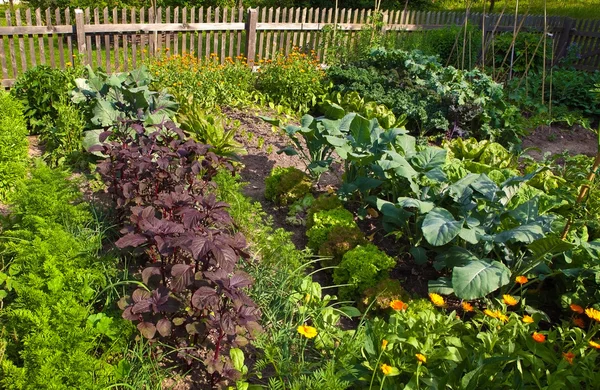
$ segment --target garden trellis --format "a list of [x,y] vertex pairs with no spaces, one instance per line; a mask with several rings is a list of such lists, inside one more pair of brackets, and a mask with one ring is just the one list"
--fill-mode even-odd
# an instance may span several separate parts
[[[7,10],[0,31],[0,59],[2,85],[9,88],[17,77],[28,69],[39,64],[65,68],[75,61],[81,61],[94,67],[102,67],[110,72],[123,71],[133,68],[150,56],[191,53],[200,58],[208,58],[213,54],[223,63],[227,57],[245,56],[251,65],[259,59],[271,59],[278,52],[289,53],[295,45],[314,52],[325,63],[329,38],[333,29],[345,38],[341,41],[350,51],[357,40],[357,34],[365,26],[370,26],[371,10],[360,9],[280,8],[169,8],[59,10],[17,9],[13,13]],[[499,32],[513,31],[515,24],[520,26],[519,31],[526,31],[551,34],[555,45],[553,62],[565,56],[570,45],[576,44],[580,51],[575,67],[584,70],[600,69],[600,20],[577,20],[565,17],[549,17],[545,28],[543,16],[518,15],[515,23],[515,15],[455,12],[395,11],[383,11],[383,33],[398,36],[416,31],[425,31],[469,23],[480,28],[487,37]]]

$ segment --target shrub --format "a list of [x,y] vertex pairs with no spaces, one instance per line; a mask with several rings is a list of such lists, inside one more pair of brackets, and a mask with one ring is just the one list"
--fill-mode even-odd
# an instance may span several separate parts
[[22,111],[22,105],[7,93],[0,91],[0,197],[0,201],[7,200],[9,193],[17,182],[25,176],[27,163],[27,155],[28,143],[26,137],[28,133]]
[[[514,75],[524,73],[529,63],[531,64],[528,72],[537,72],[542,70],[544,60],[543,55],[543,44],[541,41],[544,35],[537,33],[519,32],[514,45],[514,56],[512,70]],[[493,42],[488,47],[488,53],[486,56],[486,66],[489,67],[495,66],[495,72],[500,73],[504,76],[508,76],[511,63],[513,32],[507,32],[495,35]],[[552,52],[552,40],[547,38],[547,55],[550,56]],[[537,47],[537,51],[534,58],[532,57]]]
[[338,265],[341,261],[345,253],[359,245],[366,245],[368,242],[360,229],[355,226],[334,226],[328,234],[325,242],[320,245],[318,253],[321,256],[331,257],[333,259],[321,260],[321,264],[324,266]]
[[396,261],[372,244],[368,244],[365,246],[358,246],[345,254],[338,268],[334,271],[333,277],[335,284],[349,284],[349,286],[344,286],[340,287],[340,297],[347,299],[354,299],[359,294],[369,288],[373,287],[381,280],[386,277],[389,270],[395,266]]
[[83,133],[86,123],[82,112],[75,106],[66,102],[64,98],[56,105],[56,118],[54,122],[50,122],[40,132],[40,140],[44,146],[44,158],[50,165],[55,166],[60,165],[64,162],[71,164],[77,159],[82,157],[83,147],[82,145]]
[[377,283],[374,287],[368,288],[363,292],[359,307],[366,308],[375,300],[374,309],[385,310],[390,309],[390,303],[394,300],[400,300],[404,302],[407,302],[409,298],[408,294],[397,279],[385,278]]
[[[211,152],[209,147],[186,138],[184,133],[170,121],[146,129],[138,122],[133,122],[128,130],[117,133],[105,132],[100,140],[111,139],[94,149],[109,157],[98,165],[98,169],[126,223],[121,232],[123,236],[114,244],[120,248],[138,248],[147,263],[141,274],[144,288],[139,288],[119,302],[124,318],[135,322],[142,336],[148,339],[162,339],[177,347],[182,352],[177,355],[189,365],[201,364],[212,374],[205,380],[212,386],[227,379],[238,379],[239,375],[228,356],[232,347],[244,346],[260,327],[257,322],[260,312],[245,292],[252,283],[250,276],[236,269],[239,258],[248,256],[243,252],[247,242],[241,233],[233,234],[233,223],[226,203],[217,201],[212,191],[215,185],[211,180],[227,163]],[[211,340],[210,344],[196,342],[207,339]]]
[[324,73],[320,68],[318,59],[314,55],[307,55],[295,49],[287,56],[279,52],[274,60],[259,61],[261,65],[255,87],[261,92],[266,95],[268,100],[301,112],[306,112],[317,103],[317,98],[327,90],[323,83]]
[[154,89],[159,90],[166,88],[180,103],[190,100],[204,108],[211,108],[218,105],[245,106],[251,103],[254,89],[255,75],[246,63],[242,55],[233,59],[227,56],[224,64],[220,64],[215,54],[207,59],[197,59],[191,54],[156,57],[148,62],[148,67],[155,79],[153,83]]
[[307,175],[298,169],[293,167],[284,168],[282,167],[275,167],[271,172],[270,176],[265,179],[265,198],[279,205],[288,205],[300,199],[310,192],[312,184]]
[[11,217],[4,225],[5,229],[0,246],[5,274],[0,272],[6,288],[0,320],[4,326],[0,338],[7,347],[0,365],[0,387],[8,389],[55,388],[73,388],[82,389],[103,388],[115,382],[115,371],[111,363],[122,349],[131,332],[129,327],[118,315],[113,317],[109,311],[94,313],[93,308],[98,294],[116,274],[116,259],[97,256],[102,244],[101,228],[85,205],[72,205],[82,197],[75,183],[68,182],[68,172],[52,170],[42,164],[31,171],[32,178],[20,183],[18,196],[13,204]]
[[319,211],[312,215],[313,222],[311,228],[307,230],[306,234],[308,238],[308,247],[317,252],[321,246],[327,239],[330,232],[335,226],[343,226],[353,228],[357,228],[357,226],[352,213],[342,208],[335,209]]
[[48,123],[54,123],[58,116],[58,104],[68,97],[70,91],[75,86],[74,81],[76,76],[82,71],[77,68],[69,68],[66,70],[57,69],[44,65],[40,65],[30,69],[18,78],[15,84],[11,90],[11,94],[24,103],[24,113],[27,120],[28,127],[31,134],[38,134],[46,127]]
[[323,194],[316,198],[307,211],[307,217],[306,226],[309,230],[313,225],[313,218],[314,214],[320,211],[331,210],[343,207],[341,200],[334,194]]
[[343,93],[355,91],[367,101],[374,101],[390,108],[398,118],[405,113],[407,117],[406,128],[422,135],[430,134],[449,138],[470,136],[495,140],[502,143],[520,143],[519,112],[517,108],[505,102],[503,88],[480,70],[463,71],[455,68],[442,66],[435,57],[423,55],[420,51],[406,52],[401,50],[387,51],[381,49],[373,51],[369,57],[364,60],[343,66],[335,66],[328,69],[327,74],[335,86],[333,90]]

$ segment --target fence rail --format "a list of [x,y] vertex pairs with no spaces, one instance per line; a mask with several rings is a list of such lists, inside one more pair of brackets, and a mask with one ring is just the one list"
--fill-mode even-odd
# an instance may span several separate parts
[[[350,51],[357,40],[357,33],[370,23],[372,11],[363,9],[303,8],[261,8],[245,10],[241,8],[169,8],[127,9],[44,10],[6,11],[4,21],[0,20],[0,60],[2,86],[9,87],[19,75],[40,63],[65,69],[75,58],[93,66],[103,66],[108,72],[128,70],[151,56],[192,53],[199,58],[209,57],[214,52],[223,62],[227,56],[245,55],[251,65],[259,58],[266,59],[273,58],[277,52],[289,53],[294,46],[312,49],[322,61],[326,61],[328,38],[332,28],[345,37],[340,43]],[[543,16],[519,16],[500,14],[406,11],[384,11],[383,16],[383,31],[387,34],[405,34],[409,32],[435,30],[454,25],[463,25],[467,22],[480,28],[487,38],[496,33],[510,31],[516,27],[521,31],[544,32],[544,20]],[[574,66],[587,70],[600,70],[600,20],[579,20],[563,17],[548,17],[546,30],[555,44],[554,60],[566,56],[570,44],[576,44],[580,51],[580,57]]]

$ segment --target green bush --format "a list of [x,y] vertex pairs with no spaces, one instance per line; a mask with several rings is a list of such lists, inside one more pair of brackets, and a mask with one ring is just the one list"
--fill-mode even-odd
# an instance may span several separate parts
[[27,164],[27,157],[28,143],[26,137],[28,133],[22,111],[22,105],[7,93],[0,91],[0,195],[0,201],[5,201],[16,183],[25,176]]
[[458,137],[473,136],[479,139],[491,139],[504,144],[520,142],[519,137],[522,133],[520,126],[520,112],[516,107],[506,103],[503,87],[478,69],[463,71],[450,66],[446,68],[439,63],[436,57],[423,55],[420,51],[407,52],[400,50],[388,51],[380,49],[373,51],[368,58],[348,65],[330,67],[326,72],[335,86],[334,90],[343,93],[355,91],[367,101],[372,101],[389,107],[398,118],[405,114],[407,118],[406,128],[422,136],[431,135],[451,138]]
[[312,205],[308,208],[307,213],[306,227],[309,229],[313,226],[313,218],[314,214],[320,211],[337,209],[343,207],[341,200],[334,194],[323,194],[313,201]]
[[319,211],[312,215],[312,226],[307,230],[306,234],[308,238],[308,247],[317,252],[322,245],[326,242],[330,232],[336,226],[340,227],[343,226],[353,228],[358,228],[355,221],[352,213],[342,208],[335,209]]
[[40,65],[30,69],[25,73],[19,77],[11,90],[12,95],[24,103],[24,113],[27,120],[28,127],[31,134],[39,134],[50,123],[54,123],[58,117],[58,104],[69,97],[69,93],[75,86],[74,82],[75,78],[81,71],[77,68],[70,68],[66,70],[57,69],[44,65]]
[[327,91],[323,83],[324,73],[320,67],[318,60],[314,55],[310,56],[295,50],[287,56],[280,53],[276,56],[273,62],[269,60],[262,62],[256,83],[257,90],[265,94],[269,101],[302,112],[306,112],[317,103],[317,97]]
[[359,245],[366,245],[368,242],[361,230],[355,226],[334,226],[328,234],[325,242],[320,245],[318,253],[321,256],[331,257],[331,259],[323,260],[320,262],[324,266],[338,265],[341,261],[345,253]]
[[368,244],[365,246],[359,246],[349,251],[344,255],[339,267],[335,269],[333,276],[335,284],[349,284],[349,286],[340,287],[340,297],[346,299],[354,299],[367,289],[375,286],[378,282],[386,277],[389,270],[395,266],[396,261],[372,244]]
[[275,167],[271,172],[270,176],[265,179],[265,198],[279,205],[288,205],[300,199],[310,192],[312,184],[307,175],[298,169],[293,167],[284,168],[282,167]]
[[[537,72],[542,70],[544,61],[543,52],[542,34],[536,33],[532,33],[520,32],[517,36],[514,47],[514,54],[512,70],[513,76],[523,74],[529,63],[531,63],[528,72]],[[488,53],[486,56],[486,67],[490,68],[495,66],[495,72],[505,76],[509,75],[511,61],[513,32],[506,32],[496,35],[493,41],[488,47]],[[547,49],[546,54],[549,58],[552,53],[552,40],[547,38]],[[532,56],[535,51],[535,56],[532,61]]]
[[0,367],[0,387],[7,389],[35,389],[48,388],[99,389],[114,383],[116,370],[111,363],[123,348],[131,332],[119,315],[112,316],[109,311],[94,314],[92,308],[97,298],[97,293],[107,286],[110,278],[116,274],[116,259],[97,256],[103,244],[100,227],[85,207],[70,204],[81,197],[75,184],[68,181],[66,172],[54,171],[42,165],[32,170],[32,178],[22,184],[3,235],[6,239],[0,242],[3,266],[7,268],[7,274],[3,274],[6,291],[0,316],[4,328],[0,337],[6,348]]
[[84,129],[86,125],[83,113],[75,106],[65,99],[56,104],[56,118],[54,122],[50,122],[40,132],[40,140],[44,147],[44,159],[52,166],[57,166],[66,162],[70,164],[75,163],[77,159],[81,159],[83,150],[82,142]]

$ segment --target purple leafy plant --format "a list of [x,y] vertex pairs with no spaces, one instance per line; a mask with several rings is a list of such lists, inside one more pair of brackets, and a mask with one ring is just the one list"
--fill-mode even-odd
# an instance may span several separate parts
[[150,340],[161,339],[177,347],[180,356],[191,366],[202,361],[214,385],[225,379],[237,379],[239,374],[233,367],[226,352],[232,347],[243,347],[260,328],[258,323],[260,311],[245,292],[253,282],[248,275],[236,269],[238,259],[245,256],[246,241],[242,234],[233,232],[233,222],[226,203],[217,201],[210,189],[216,185],[211,181],[219,169],[234,169],[227,161],[211,152],[210,147],[185,138],[185,134],[171,121],[145,129],[140,123],[131,123],[127,131],[101,133],[101,143],[93,149],[108,157],[98,165],[98,170],[107,185],[107,192],[112,195],[123,224],[122,235],[116,242],[118,248],[133,248],[145,257],[147,264],[140,274],[146,288],[139,288],[119,302],[124,318],[135,322],[142,335]]

